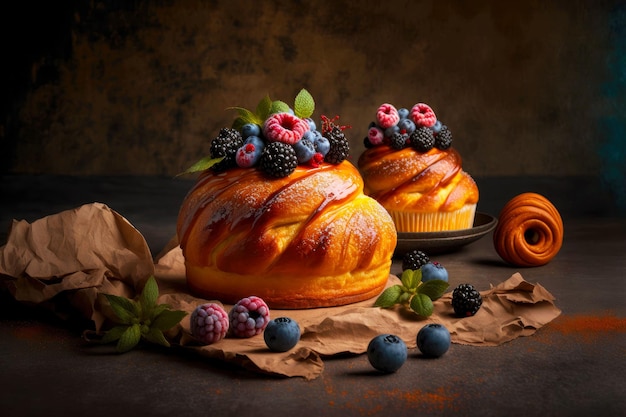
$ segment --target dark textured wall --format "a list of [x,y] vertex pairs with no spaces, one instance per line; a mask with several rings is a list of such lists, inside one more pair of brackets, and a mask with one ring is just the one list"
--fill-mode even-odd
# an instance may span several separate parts
[[253,107],[265,94],[289,102],[303,86],[317,99],[316,116],[340,114],[342,122],[351,126],[353,160],[362,150],[362,139],[378,105],[385,101],[406,107],[420,101],[429,103],[453,132],[456,146],[462,153],[466,169],[473,175],[596,175],[603,167],[603,152],[612,156],[621,139],[606,137],[606,118],[618,128],[624,117],[618,104],[621,85],[606,86],[621,75],[609,64],[621,32],[616,14],[623,13],[615,1],[441,1],[437,0],[335,1],[95,1],[52,6],[45,1],[43,7],[14,9],[3,16],[19,26],[11,39],[28,38],[30,43],[10,49],[2,64],[14,68],[10,92],[4,96],[1,137],[4,172],[18,173],[175,175],[208,152],[208,142],[222,126],[229,126],[234,116],[229,106]]

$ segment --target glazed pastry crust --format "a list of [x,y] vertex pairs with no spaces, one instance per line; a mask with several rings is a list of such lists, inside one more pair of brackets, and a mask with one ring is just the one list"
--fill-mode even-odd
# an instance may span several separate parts
[[452,148],[441,150],[434,148],[427,152],[420,153],[411,148],[396,150],[384,144],[366,150],[360,157],[358,165],[365,182],[365,192],[377,200],[387,209],[391,211],[416,212],[449,212],[458,210],[467,205],[475,205],[479,199],[478,187],[469,174],[462,170],[462,160],[458,152]]
[[368,299],[382,291],[388,279],[397,237],[392,219],[381,205],[363,193],[363,182],[356,168],[348,160],[336,165],[324,163],[319,168],[299,167],[288,177],[268,180],[258,169],[237,168],[221,173],[206,172],[202,174],[183,202],[178,217],[177,232],[185,260],[188,284],[193,291],[208,298],[216,298],[227,303],[233,303],[246,296],[256,295],[264,299],[272,308],[305,308],[340,305]]

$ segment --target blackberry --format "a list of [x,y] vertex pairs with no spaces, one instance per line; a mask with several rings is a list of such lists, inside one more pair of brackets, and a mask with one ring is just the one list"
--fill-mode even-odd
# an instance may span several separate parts
[[212,140],[210,147],[210,153],[212,158],[224,157],[224,159],[217,164],[213,165],[212,169],[219,171],[223,171],[236,166],[236,154],[239,148],[243,146],[243,140],[241,135],[237,130],[228,128],[222,128],[217,137]]
[[296,153],[292,145],[281,142],[272,142],[266,146],[260,160],[260,167],[263,172],[269,176],[279,178],[288,176],[295,170],[298,165],[298,161]]
[[412,250],[412,251],[405,253],[402,260],[402,272],[408,269],[412,270],[416,270],[420,269],[423,265],[427,264],[430,260],[427,254],[419,250]]
[[441,127],[441,129],[435,136],[435,147],[441,150],[447,149],[451,146],[452,142],[452,135],[450,130],[445,125]]
[[410,135],[410,139],[411,145],[414,149],[420,152],[426,152],[432,149],[435,144],[435,138],[433,133],[431,129],[427,127],[419,127]]
[[455,288],[452,295],[452,305],[456,316],[461,317],[467,317],[475,315],[481,306],[482,304],[482,298],[479,292],[470,284],[461,284]]
[[349,142],[342,130],[338,126],[334,126],[328,131],[324,135],[328,140],[330,144],[330,148],[328,152],[325,157],[325,161],[334,164],[339,164],[347,158],[349,154]]
[[404,148],[405,147],[408,136],[408,135],[397,132],[396,132],[391,135],[389,143],[392,148],[397,149],[399,150]]

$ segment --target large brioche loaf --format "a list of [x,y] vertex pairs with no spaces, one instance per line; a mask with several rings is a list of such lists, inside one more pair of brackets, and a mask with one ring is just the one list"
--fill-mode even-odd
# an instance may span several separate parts
[[288,177],[269,179],[256,169],[236,168],[219,173],[208,170],[202,173],[181,206],[177,227],[179,241],[184,254],[188,284],[193,291],[208,298],[215,298],[227,303],[233,303],[243,297],[254,295],[261,297],[273,308],[306,308],[341,305],[364,300],[376,296],[384,287],[388,279],[397,237],[393,222],[383,206],[363,193],[363,182],[356,168],[348,160],[336,165],[325,163],[316,168],[300,166]]

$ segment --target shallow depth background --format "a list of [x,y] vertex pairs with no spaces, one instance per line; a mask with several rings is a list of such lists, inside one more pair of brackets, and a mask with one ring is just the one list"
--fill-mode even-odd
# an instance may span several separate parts
[[207,153],[211,139],[234,119],[230,106],[253,108],[264,95],[290,102],[303,86],[317,99],[315,116],[340,114],[342,123],[351,125],[352,161],[363,151],[362,140],[378,105],[386,101],[405,108],[419,102],[428,102],[454,135],[454,146],[462,153],[466,170],[476,177],[511,176],[592,177],[612,195],[617,205],[625,205],[626,115],[624,108],[626,89],[623,61],[626,54],[625,7],[618,1],[585,1],[581,0],[519,1],[478,0],[473,2],[390,0],[383,2],[350,0],[266,1],[73,1],[63,3],[32,0],[2,5],[3,65],[10,73],[3,78],[0,129],[1,173],[15,174],[108,175],[144,175],[173,176]]

